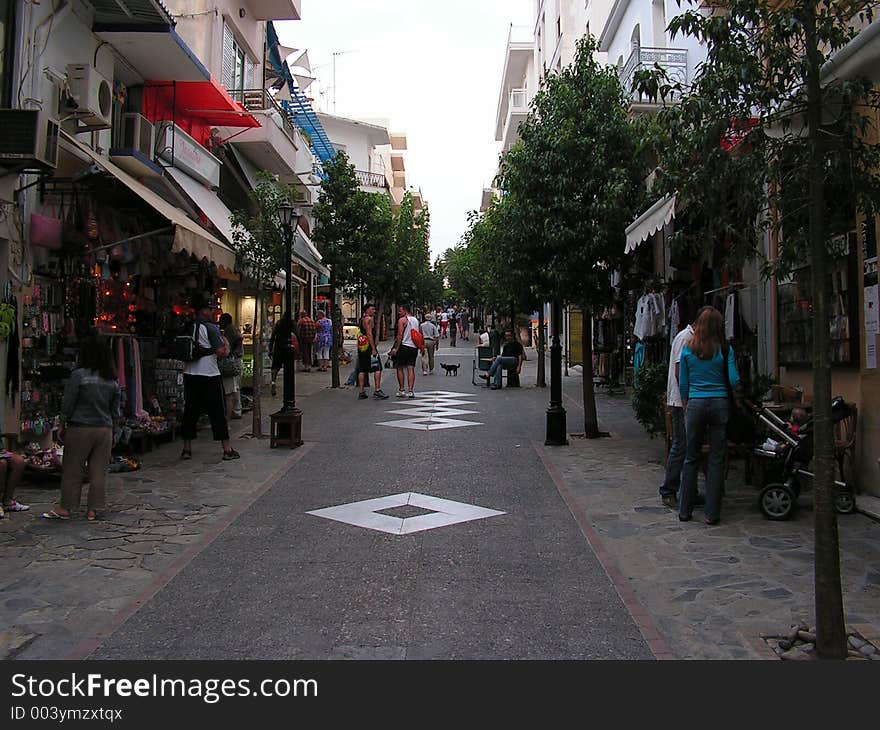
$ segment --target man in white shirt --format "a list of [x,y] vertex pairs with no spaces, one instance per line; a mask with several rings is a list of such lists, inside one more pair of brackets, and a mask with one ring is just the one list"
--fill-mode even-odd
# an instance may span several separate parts
[[434,315],[430,312],[425,315],[425,320],[420,326],[421,331],[425,342],[425,350],[421,352],[422,370],[423,376],[433,373],[435,365],[435,351],[439,345],[439,330],[434,322]]
[[[679,389],[679,365],[683,348],[688,345],[694,333],[692,325],[688,325],[673,338],[670,356],[667,384],[667,404],[671,413],[672,435],[670,449],[667,457],[665,479],[659,490],[662,503],[672,509],[678,510],[678,494],[681,478],[682,467],[686,456],[686,438],[684,412]],[[704,504],[704,498],[697,494],[694,504]]]
[[185,364],[184,375],[185,401],[181,429],[183,441],[182,460],[192,459],[192,440],[196,437],[197,423],[203,412],[208,414],[214,440],[221,441],[223,449],[223,460],[239,459],[240,455],[232,448],[225,411],[222,381],[216,357],[229,355],[229,346],[212,320],[212,310],[203,296],[195,296],[193,304],[198,316],[190,326],[191,335],[196,342],[196,359]]

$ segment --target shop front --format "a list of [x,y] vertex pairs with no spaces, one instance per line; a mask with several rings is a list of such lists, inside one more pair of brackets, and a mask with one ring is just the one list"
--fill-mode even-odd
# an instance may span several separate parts
[[[218,301],[235,265],[234,252],[179,210],[70,135],[62,134],[63,160],[55,174],[39,184],[40,212],[31,222],[29,245],[33,272],[26,284],[6,287],[7,302],[18,310],[17,331],[10,337],[7,398],[6,437],[27,454],[31,472],[55,472],[61,463],[55,445],[65,381],[77,362],[81,341],[93,329],[109,338],[119,373],[124,421],[116,435],[117,444],[143,449],[154,440],[175,438],[177,419],[183,408],[183,363],[170,356],[170,342],[192,312],[189,301],[198,292]],[[19,362],[14,364],[12,354],[17,348]]]

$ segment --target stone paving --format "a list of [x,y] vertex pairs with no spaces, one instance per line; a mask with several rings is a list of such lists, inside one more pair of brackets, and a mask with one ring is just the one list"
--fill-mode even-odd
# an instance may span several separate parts
[[[82,640],[107,623],[177,560],[206,537],[247,495],[258,492],[265,482],[282,474],[298,455],[296,451],[268,448],[268,442],[236,437],[233,443],[242,456],[240,461],[222,462],[220,445],[210,440],[210,429],[204,429],[193,445],[194,460],[179,461],[181,442],[166,444],[142,456],[141,470],[108,476],[108,511],[105,519],[88,524],[82,511],[78,519],[51,522],[38,517],[58,499],[58,482],[22,485],[16,496],[32,510],[9,515],[0,522],[0,624],[0,658],[51,659],[66,658]],[[304,401],[329,385],[329,373],[298,373],[297,394]],[[279,399],[263,399],[264,431],[268,433],[268,413],[278,408]],[[232,423],[233,434],[250,432],[250,414]]]
[[[594,441],[573,438],[567,448],[543,447],[544,413],[550,390],[533,388],[535,357],[530,350],[521,390],[491,392],[491,399],[514,416],[506,448],[529,449],[543,457],[576,519],[557,528],[569,533],[577,522],[622,598],[657,657],[663,643],[675,658],[770,658],[774,655],[761,634],[785,634],[792,624],[813,625],[812,499],[805,493],[793,521],[774,523],[763,518],[756,505],[757,490],[742,484],[741,463],[733,462],[720,526],[707,528],[699,518],[685,524],[659,502],[657,489],[662,477],[663,443],[648,439],[633,418],[628,396],[599,395],[600,423],[612,436]],[[266,537],[280,528],[255,517],[275,506],[289,511],[292,506],[277,493],[259,510],[248,509],[271,490],[307,450],[269,450],[265,442],[236,438],[241,461],[221,462],[218,447],[204,438],[196,442],[193,462],[179,462],[179,442],[145,455],[141,471],[109,477],[108,492],[111,508],[105,521],[48,523],[37,516],[57,498],[56,488],[25,485],[18,494],[33,510],[0,521],[0,658],[64,658],[76,655],[86,637],[105,636],[141,598],[157,612],[166,596],[154,594],[241,513],[249,515],[227,538]],[[880,523],[860,514],[839,517],[846,620],[866,638],[880,635]],[[328,622],[342,621],[334,646],[305,650],[305,655],[365,658],[445,655],[437,645],[400,649],[405,642],[377,635],[369,649],[361,636],[342,641],[352,630],[347,619],[327,613]],[[310,412],[323,410],[330,419],[353,391],[325,393],[330,374],[298,374],[297,390]],[[485,471],[486,444],[498,439],[494,418],[483,427],[446,431],[468,433],[467,444]],[[434,378],[430,387],[469,391],[470,348],[460,348],[445,360],[462,363],[464,378]],[[581,431],[580,376],[564,379],[569,432]],[[528,492],[500,506],[477,498],[471,486],[461,493],[475,502],[515,513],[529,510]],[[413,615],[425,622],[441,597],[425,594]],[[318,447],[346,450],[330,428],[323,430]],[[373,595],[385,574],[363,571],[372,581],[361,590]],[[500,576],[491,584],[505,600],[517,601]],[[530,538],[536,544],[549,538],[555,528],[548,522]],[[317,419],[306,418],[304,436],[307,442],[316,440]],[[264,656],[279,652],[268,621]],[[436,484],[442,459],[427,472],[429,482]],[[508,464],[499,478],[518,479],[518,471]],[[303,598],[321,591],[321,582],[305,586]],[[334,503],[315,491],[314,507]],[[320,520],[309,516],[309,529],[321,533]],[[577,560],[578,571],[595,564],[583,557]],[[573,612],[566,625],[574,630],[580,623]],[[467,536],[487,529],[476,521]],[[450,620],[462,621],[449,604]],[[496,550],[494,560],[503,562],[507,556]],[[613,636],[605,654],[614,656]],[[389,372],[383,385],[393,391]],[[376,539],[358,535],[375,548]],[[566,656],[562,641],[555,655]],[[537,646],[528,656],[544,656]],[[400,483],[398,493],[414,485]]]
[[[627,580],[677,657],[714,659],[773,658],[760,634],[786,634],[792,624],[814,625],[812,500],[809,491],[801,495],[798,510],[790,521],[774,522],[765,519],[757,507],[757,489],[742,483],[742,461],[732,463],[719,527],[705,526],[698,507],[693,522],[679,523],[676,513],[661,505],[657,491],[663,476],[664,447],[661,439],[650,440],[632,418],[628,396],[599,396],[600,427],[611,432],[611,437],[592,441],[574,438],[566,448],[541,447],[557,467],[568,490],[595,529],[605,549]],[[841,562],[846,618],[850,627],[860,627],[863,633],[880,624],[880,524],[863,514],[839,515]],[[577,431],[582,412],[578,407],[580,377],[565,379],[569,432]]]

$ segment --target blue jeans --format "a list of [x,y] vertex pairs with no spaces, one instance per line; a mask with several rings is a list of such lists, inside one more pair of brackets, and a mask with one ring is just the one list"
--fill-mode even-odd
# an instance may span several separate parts
[[687,446],[687,454],[683,468],[679,498],[679,515],[690,516],[692,511],[692,504],[697,488],[697,473],[703,442],[707,432],[710,447],[706,485],[706,498],[705,515],[707,519],[715,520],[720,518],[721,498],[724,486],[724,466],[727,444],[726,429],[729,416],[729,407],[727,398],[703,398],[689,400],[685,414],[685,422]]
[[515,369],[518,364],[518,358],[510,356],[497,356],[489,368],[488,374],[490,378],[494,378],[494,384],[498,387],[502,386],[503,369]]
[[686,441],[684,413],[682,408],[671,406],[670,409],[672,425],[672,438],[666,465],[665,480],[659,490],[661,497],[678,495],[681,480],[682,469],[686,454]]

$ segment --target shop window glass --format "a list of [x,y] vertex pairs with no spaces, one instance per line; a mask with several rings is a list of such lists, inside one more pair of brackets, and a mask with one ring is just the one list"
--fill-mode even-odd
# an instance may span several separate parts
[[[856,365],[859,354],[857,335],[859,322],[857,309],[858,297],[855,287],[857,278],[856,262],[855,233],[840,240],[843,255],[835,259],[829,267],[831,358],[832,364],[841,366]],[[811,266],[803,266],[795,270],[788,281],[778,284],[778,358],[781,365],[811,367],[813,362],[812,325]]]

